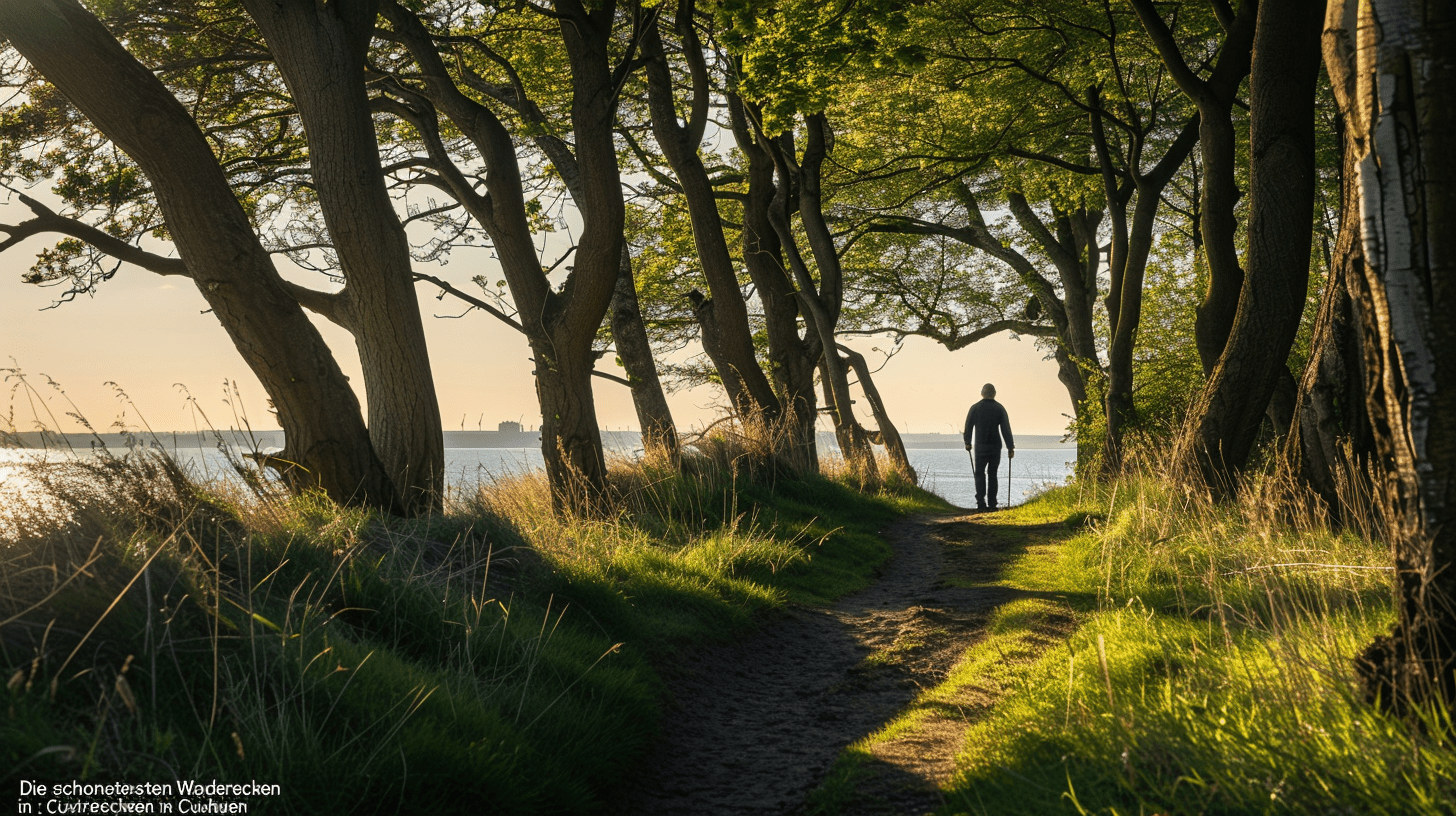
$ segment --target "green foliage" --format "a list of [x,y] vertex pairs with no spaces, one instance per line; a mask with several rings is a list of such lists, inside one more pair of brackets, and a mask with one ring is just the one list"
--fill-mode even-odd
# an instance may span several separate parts
[[1201,363],[1194,340],[1196,308],[1208,283],[1203,255],[1195,253],[1181,234],[1169,232],[1158,236],[1146,270],[1138,345],[1134,353],[1134,399],[1138,416],[1138,431],[1161,439],[1168,438],[1180,428],[1188,409],[1204,385]]
[[913,5],[903,0],[870,0],[863,2],[828,4],[802,0],[780,0],[774,3],[729,0],[717,5],[716,13],[721,29],[718,40],[742,59],[738,90],[744,97],[761,105],[765,133],[777,134],[789,129],[796,113],[816,113],[827,109],[847,80],[873,73],[914,68],[926,61],[926,49],[902,36],[910,26],[909,12]]

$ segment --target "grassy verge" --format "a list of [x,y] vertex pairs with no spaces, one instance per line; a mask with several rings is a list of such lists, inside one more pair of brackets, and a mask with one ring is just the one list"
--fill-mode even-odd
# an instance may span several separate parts
[[20,779],[142,782],[254,780],[281,786],[280,795],[247,798],[254,812],[394,813],[428,804],[431,812],[583,812],[601,805],[654,731],[659,690],[654,667],[691,643],[733,637],[785,602],[821,603],[864,585],[889,552],[875,532],[897,515],[937,505],[932,496],[908,489],[867,494],[827,478],[742,481],[720,468],[688,476],[625,462],[613,471],[623,508],[612,520],[565,521],[551,515],[544,482],[529,476],[455,498],[445,515],[425,520],[390,519],[308,498],[259,497],[193,483],[158,459],[53,464],[31,475],[48,483],[57,517],[14,519],[15,540],[0,552],[0,664],[8,684],[0,720],[0,783],[14,790]]
[[1246,814],[1251,813],[1448,814],[1456,797],[1456,759],[1447,712],[1431,710],[1419,724],[1388,718],[1360,699],[1352,672],[1352,656],[1390,623],[1388,550],[1380,544],[1304,522],[1279,519],[1251,494],[1235,505],[1212,506],[1150,480],[1130,480],[1098,489],[1063,488],[991,521],[1028,544],[988,580],[1019,595],[995,610],[984,639],[969,649],[945,683],[924,693],[900,718],[848,750],[817,799],[822,811],[831,812],[850,797],[877,744],[913,733],[933,717],[955,717],[964,734],[956,771],[944,788],[946,814]]

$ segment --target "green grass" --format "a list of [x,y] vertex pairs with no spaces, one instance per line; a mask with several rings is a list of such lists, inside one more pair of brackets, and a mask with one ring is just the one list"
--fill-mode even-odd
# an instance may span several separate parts
[[889,552],[876,531],[901,514],[945,506],[926,493],[907,489],[864,492],[823,477],[742,482],[716,469],[690,477],[625,463],[612,476],[624,498],[615,518],[591,521],[553,517],[543,480],[529,476],[453,499],[444,516],[404,521],[334,505],[316,497],[262,499],[193,484],[155,460],[96,463],[47,472],[73,520],[26,526],[25,539],[0,552],[0,665],[9,681],[0,718],[0,784],[14,786],[18,779],[148,781],[196,778],[278,783],[283,796],[253,800],[254,811],[392,813],[428,804],[432,812],[550,813],[600,808],[655,731],[660,687],[656,669],[693,644],[736,637],[788,602],[823,603],[865,585]]
[[943,684],[923,692],[897,719],[849,748],[812,801],[819,813],[834,813],[858,796],[878,744],[913,732],[931,715],[958,717],[966,730],[954,776],[944,785],[944,814],[1448,814],[1456,800],[1456,756],[1448,712],[1432,709],[1416,722],[1386,716],[1361,698],[1353,673],[1353,656],[1391,623],[1389,553],[1384,545],[1307,522],[1292,526],[1251,491],[1232,504],[1212,506],[1150,479],[1128,479],[1106,487],[1057,489],[1023,507],[979,520],[982,542],[996,539],[1009,558],[957,583],[991,582],[1026,593],[995,610],[984,638],[969,648]]

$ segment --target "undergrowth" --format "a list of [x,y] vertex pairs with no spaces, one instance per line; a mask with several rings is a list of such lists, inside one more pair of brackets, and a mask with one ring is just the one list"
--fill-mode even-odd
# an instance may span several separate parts
[[899,513],[941,505],[930,495],[900,485],[869,492],[825,477],[745,476],[732,467],[669,468],[649,462],[618,462],[611,469],[620,509],[607,520],[553,516],[544,476],[522,476],[452,495],[443,515],[408,521],[335,505],[319,496],[283,497],[260,483],[199,483],[155,453],[35,464],[28,473],[46,493],[45,512],[19,507],[0,549],[0,663],[7,686],[0,722],[0,783],[15,791],[19,779],[157,782],[189,779],[278,783],[281,795],[250,798],[251,812],[450,813],[582,812],[602,807],[655,730],[660,687],[655,668],[692,643],[731,638],[785,602],[821,603],[865,585],[889,552],[875,532]]

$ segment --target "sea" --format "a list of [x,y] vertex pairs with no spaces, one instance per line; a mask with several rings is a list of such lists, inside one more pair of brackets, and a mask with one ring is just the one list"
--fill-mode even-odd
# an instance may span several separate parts
[[[999,505],[1019,504],[1042,490],[1068,482],[1075,464],[1075,446],[1067,444],[1056,444],[1043,447],[1020,447],[1014,460],[1003,455],[999,470]],[[514,447],[446,447],[445,452],[446,480],[451,486],[466,487],[544,468],[544,460],[539,446]],[[968,451],[948,447],[922,448],[908,447],[907,452],[921,486],[959,507],[974,507],[976,503],[972,463]],[[0,448],[0,502],[28,498],[23,463],[65,460],[70,457],[95,455],[89,450],[42,450],[27,448]],[[233,471],[226,456],[218,447],[157,446],[173,457],[190,472],[203,480],[232,477]],[[608,447],[614,453],[630,456],[635,452],[628,444]],[[832,444],[822,445],[820,452],[837,453]],[[229,452],[236,456],[241,450],[229,444]]]

